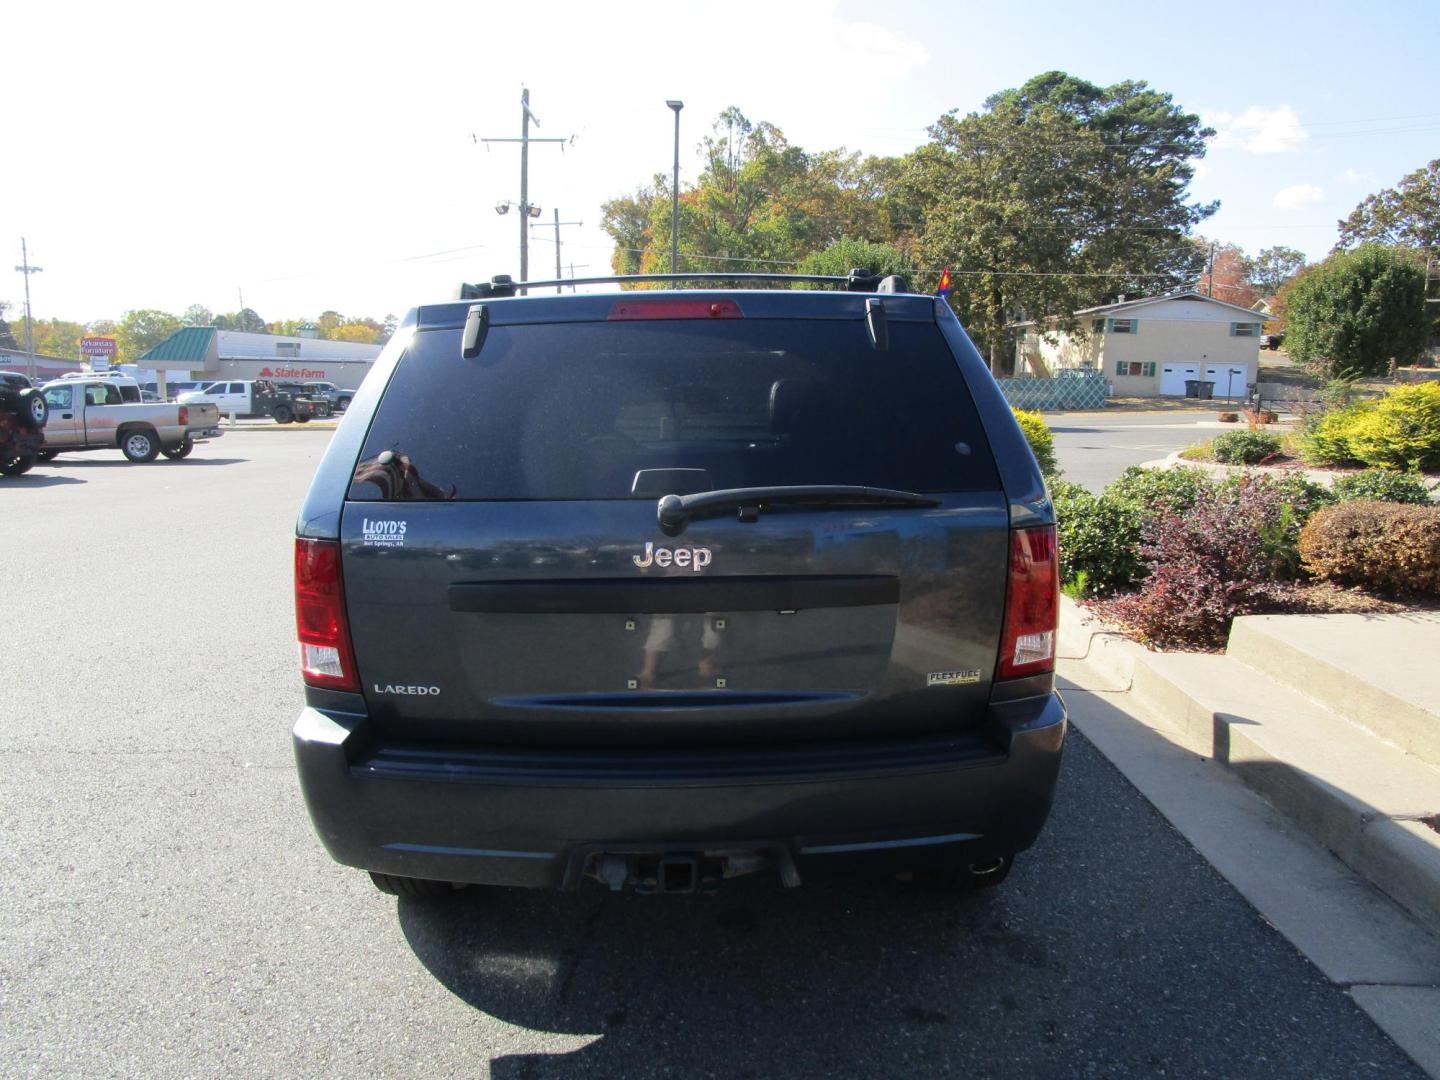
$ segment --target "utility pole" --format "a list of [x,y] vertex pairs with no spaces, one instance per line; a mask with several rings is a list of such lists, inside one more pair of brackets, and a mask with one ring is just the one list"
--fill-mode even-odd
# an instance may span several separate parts
[[[583,221],[561,222],[558,208],[554,208],[554,223],[541,223],[533,227],[541,228],[550,227],[554,229],[555,259],[556,270],[555,275],[557,282],[562,278],[561,250],[562,246],[560,230],[562,226],[583,226]],[[557,293],[563,292],[563,287],[557,284],[556,289]]]
[[[572,262],[569,265],[570,277],[572,280],[576,277],[575,272],[578,266]],[[571,290],[572,295],[576,292],[576,288],[572,283]],[[588,268],[588,264],[579,264],[579,268]]]
[[1213,298],[1214,280],[1213,282],[1214,268],[1214,263],[1216,248],[1216,242],[1212,241],[1210,247],[1208,264],[1207,285],[1207,296]]
[[27,374],[33,382],[37,375],[37,367],[33,344],[33,321],[31,307],[29,280],[30,275],[43,271],[42,267],[30,265],[28,261],[28,248],[25,239],[22,235],[22,264],[14,268],[24,275],[26,333]]
[[528,224],[530,216],[538,216],[539,208],[532,208],[528,199],[528,149],[531,142],[560,143],[573,142],[573,136],[566,138],[532,138],[529,133],[531,121],[538,129],[540,122],[530,109],[528,88],[522,88],[522,134],[520,138],[483,138],[478,141],[486,143],[519,143],[521,147],[521,175],[519,212],[520,222],[520,255],[519,280],[523,282],[528,278]]
[[675,120],[674,131],[674,156],[672,186],[672,209],[670,273],[677,274],[678,250],[678,185],[680,113],[683,108],[683,101],[676,99],[666,100],[667,105],[674,113]]

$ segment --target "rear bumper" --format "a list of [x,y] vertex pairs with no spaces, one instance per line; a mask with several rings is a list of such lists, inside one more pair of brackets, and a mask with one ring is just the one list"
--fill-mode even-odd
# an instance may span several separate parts
[[742,849],[782,854],[804,879],[833,872],[892,872],[981,861],[1021,851],[1033,843],[1049,813],[1066,730],[1066,711],[1057,694],[991,705],[985,729],[952,736],[778,747],[631,751],[397,746],[370,742],[364,715],[306,707],[292,733],[300,781],[316,831],[332,856],[341,863],[388,874],[472,883],[557,888],[575,886],[583,859],[594,851]]

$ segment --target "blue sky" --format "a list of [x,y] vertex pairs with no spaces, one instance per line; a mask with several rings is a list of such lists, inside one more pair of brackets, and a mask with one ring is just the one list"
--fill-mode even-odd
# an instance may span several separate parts
[[[87,321],[139,307],[233,309],[242,288],[246,303],[271,320],[336,311],[376,317],[449,294],[457,281],[517,270],[515,215],[497,217],[494,203],[518,197],[518,151],[473,143],[471,135],[518,135],[520,83],[528,84],[543,136],[576,136],[573,145],[532,149],[531,200],[566,220],[564,260],[581,274],[606,270],[610,245],[599,227],[601,202],[669,169],[673,121],[664,99],[682,98],[682,178],[695,175],[694,145],[726,105],[776,124],[801,146],[899,154],[924,141],[924,128],[947,109],[976,110],[988,94],[1057,68],[1098,83],[1143,79],[1220,129],[1193,186],[1195,198],[1223,203],[1204,232],[1252,251],[1282,243],[1321,258],[1335,242],[1335,223],[1367,195],[1440,155],[1440,104],[1426,88],[1440,53],[1440,3],[1214,5],[874,3],[735,0],[727,5],[554,3],[541,7],[448,3],[169,5],[142,2],[133,5],[31,4],[7,14],[10,158],[0,176],[0,236],[18,261],[22,233],[43,273],[32,279],[36,315]],[[548,230],[536,231],[531,266],[554,268]],[[0,300],[20,300],[19,274],[0,284]]]

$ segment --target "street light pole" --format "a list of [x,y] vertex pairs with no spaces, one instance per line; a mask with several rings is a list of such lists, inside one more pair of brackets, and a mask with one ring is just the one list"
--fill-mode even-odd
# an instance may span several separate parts
[[28,260],[28,250],[25,238],[22,236],[22,265],[14,267],[16,271],[24,274],[26,333],[27,374],[33,382],[37,376],[37,366],[33,343],[33,322],[30,297],[29,278],[31,274],[43,271],[42,267],[29,265]]
[[678,186],[680,113],[683,108],[683,101],[671,99],[666,102],[667,106],[673,110],[675,115],[674,142],[674,159],[672,185],[672,211],[670,272],[677,273],[678,253]]

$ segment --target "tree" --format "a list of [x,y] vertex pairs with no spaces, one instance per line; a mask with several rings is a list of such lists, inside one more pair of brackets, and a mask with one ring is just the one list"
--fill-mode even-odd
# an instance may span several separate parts
[[1370,242],[1377,242],[1417,250],[1423,257],[1440,260],[1440,158],[1402,178],[1397,186],[1369,196],[1344,220],[1339,222],[1339,239],[1333,251],[1337,252]]
[[1205,270],[1195,287],[1197,291],[1227,302],[1249,307],[1259,298],[1259,291],[1252,282],[1253,263],[1237,244],[1214,244],[1202,237],[1196,237],[1196,247],[1206,259]]
[[799,265],[798,272],[804,274],[844,276],[853,268],[862,268],[879,275],[897,274],[912,278],[916,268],[907,254],[896,246],[843,238],[823,250],[805,257]]
[[168,338],[184,325],[175,315],[155,309],[128,310],[118,324],[117,331],[119,357],[122,362],[136,362],[143,353]]
[[1306,265],[1305,255],[1298,250],[1283,246],[1276,246],[1260,250],[1259,255],[1250,263],[1250,280],[1264,298],[1274,297],[1286,283],[1293,279]]
[[657,198],[657,191],[664,187],[664,177],[657,174],[651,187],[638,187],[634,195],[617,197],[602,204],[602,227],[611,237],[615,244],[611,259],[612,270],[618,274],[639,274],[642,258],[651,245],[650,220]]
[[1062,326],[1073,326],[1073,311],[1118,298],[1176,288],[1195,281],[1204,264],[1188,233],[1219,206],[1186,201],[1193,160],[1204,155],[1209,129],[1144,82],[1125,82],[1102,88],[1060,72],[1049,72],[989,98],[979,114],[946,113],[929,129],[931,141],[911,154],[890,198],[914,210],[920,251],[927,266],[953,268],[952,304],[998,370],[1009,368],[1008,325],[1023,318],[1058,316]]
[[1424,311],[1425,269],[1414,255],[1379,244],[1366,244],[1353,251],[1341,252],[1302,272],[1285,291],[1286,349],[1291,358],[1326,379],[1348,373],[1375,375],[1385,372],[1392,357],[1403,364],[1417,359],[1424,347],[1428,321]]
[[[34,352],[38,355],[57,357],[73,361],[78,357],[79,340],[88,330],[80,323],[57,319],[52,320],[34,319],[31,331]],[[16,343],[15,348],[23,350],[27,347],[24,320],[18,320],[11,332]]]
[[344,323],[334,328],[329,335],[331,340],[365,344],[375,344],[378,340],[380,331],[376,327],[368,325],[364,322],[355,321]]
[[[696,271],[746,270],[781,273],[844,236],[881,242],[890,239],[891,231],[885,210],[881,162],[842,149],[812,153],[791,144],[779,128],[767,122],[752,122],[734,107],[722,113],[700,146],[706,165],[693,187],[680,195],[680,269]],[[659,272],[669,269],[672,200],[669,178],[656,174],[651,185],[605,203],[603,225],[616,244],[611,263],[618,273]]]
[[218,315],[210,322],[216,329],[251,333],[266,333],[266,322],[252,309],[247,307],[238,312]]
[[0,300],[0,348],[19,349],[20,345],[16,341],[14,334],[9,323],[5,318],[5,313],[10,305],[6,302]]
[[193,304],[186,308],[180,317],[183,324],[187,326],[210,326],[215,318],[211,310],[201,304]]

